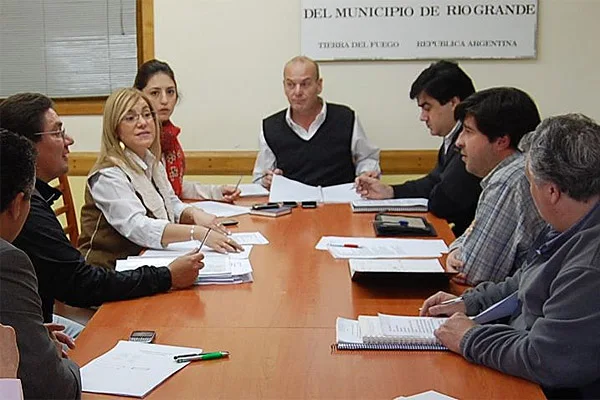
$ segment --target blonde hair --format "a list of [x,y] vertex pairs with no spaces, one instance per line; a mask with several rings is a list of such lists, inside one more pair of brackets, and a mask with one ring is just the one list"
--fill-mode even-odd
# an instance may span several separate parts
[[118,127],[124,117],[134,106],[140,99],[144,100],[155,116],[153,121],[155,128],[155,137],[149,149],[151,153],[155,156],[155,163],[159,164],[161,157],[160,138],[161,128],[151,101],[144,93],[137,89],[133,88],[122,88],[113,92],[108,98],[104,106],[103,121],[103,126],[100,155],[90,173],[91,174],[103,168],[115,166],[114,158],[124,162],[129,168],[139,173],[143,173],[142,169],[127,156],[124,151],[124,147],[118,136]]

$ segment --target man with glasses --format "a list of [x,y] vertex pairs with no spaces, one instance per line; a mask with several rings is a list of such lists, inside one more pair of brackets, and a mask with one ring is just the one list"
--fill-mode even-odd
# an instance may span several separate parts
[[352,182],[357,175],[380,176],[379,149],[369,142],[354,111],[345,106],[324,102],[320,95],[324,83],[320,76],[318,64],[308,57],[298,56],[287,62],[284,69],[284,91],[290,105],[287,109],[278,112],[263,120],[261,133],[259,139],[259,151],[253,173],[253,180],[268,188],[271,186],[273,174],[279,174],[300,182],[315,186],[327,186]]
[[[19,348],[14,347],[15,369],[18,377],[21,381],[25,398],[55,398],[68,399],[79,398],[81,394],[81,385],[79,369],[75,363],[63,355],[62,345],[56,337],[60,332],[55,333],[43,324],[41,301],[37,289],[36,275],[31,262],[24,252],[14,247],[11,243],[17,236],[27,217],[34,185],[35,162],[36,156],[31,142],[20,136],[0,128],[1,151],[0,227],[0,323],[12,326]],[[4,369],[7,355],[9,349],[3,348],[0,351],[0,371]],[[5,392],[0,392],[0,398],[4,398]]]
[[[53,107],[52,101],[42,94],[24,93],[11,96],[0,104],[0,126],[24,136],[33,142],[37,151],[36,180],[31,200],[31,211],[21,232],[13,244],[27,254],[34,265],[38,281],[38,291],[42,301],[42,309],[45,322],[53,322],[53,308],[55,298],[75,307],[97,306],[106,301],[123,300],[167,291],[172,288],[183,288],[193,284],[197,275],[189,272],[198,269],[202,255],[180,257],[168,266],[159,268],[144,266],[132,271],[118,272],[87,264],[78,250],[70,244],[51,206],[62,194],[47,183],[68,171],[68,147],[75,142],[65,131],[63,124]],[[61,318],[58,322],[67,323],[72,329],[68,332],[75,335],[83,328],[70,321]]]

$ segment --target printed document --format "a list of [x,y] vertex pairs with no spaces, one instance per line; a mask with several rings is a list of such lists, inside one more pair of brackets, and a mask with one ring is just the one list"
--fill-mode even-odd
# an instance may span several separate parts
[[125,341],[119,341],[113,349],[93,360],[81,368],[82,390],[88,392],[139,397],[143,397],[162,382],[189,363],[177,363],[173,358],[177,354],[201,353],[202,349],[197,348],[181,347]]
[[355,191],[353,183],[344,184],[325,187],[308,185],[290,179],[280,175],[273,175],[273,179],[269,198],[269,202],[296,201],[314,201],[324,203],[348,203],[361,198]]
[[437,259],[355,259],[349,259],[349,264],[352,276],[356,272],[389,272],[412,273],[442,273],[445,271]]
[[334,258],[365,259],[396,258],[437,258],[448,251],[446,244],[441,239],[407,239],[385,238],[347,237],[325,236],[320,239],[315,248],[318,250],[328,250]]

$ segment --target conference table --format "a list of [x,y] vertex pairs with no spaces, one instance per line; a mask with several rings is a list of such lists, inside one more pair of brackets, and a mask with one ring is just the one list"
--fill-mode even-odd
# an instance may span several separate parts
[[[446,280],[366,283],[351,282],[347,260],[334,259],[327,251],[315,250],[315,245],[322,236],[374,236],[372,225],[373,213],[352,213],[349,204],[326,204],[313,209],[295,208],[291,214],[275,218],[247,215],[236,217],[240,224],[231,231],[260,231],[271,243],[254,246],[250,258],[255,282],[246,284],[201,286],[133,300],[107,303],[97,311],[77,340],[77,348],[71,352],[71,357],[81,366],[109,350],[120,340],[126,340],[132,330],[153,330],[157,332],[155,343],[201,348],[207,351],[225,350],[230,352],[230,358],[192,363],[166,380],[148,395],[148,399],[175,399],[196,398],[219,399],[386,399],[434,390],[456,398],[504,398],[535,399],[544,398],[540,387],[530,382],[470,363],[454,353],[438,351],[333,351],[331,346],[335,341],[335,321],[338,316],[356,319],[358,315],[375,315],[379,312],[403,315],[416,315],[424,299],[438,290],[459,292],[465,289]],[[428,214],[415,214],[426,217],[448,245],[454,236],[445,221]],[[82,398],[116,398],[112,396],[85,393]]]

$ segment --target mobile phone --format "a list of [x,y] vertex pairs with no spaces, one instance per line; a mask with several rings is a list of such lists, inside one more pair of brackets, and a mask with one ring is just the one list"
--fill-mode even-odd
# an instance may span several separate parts
[[317,206],[317,202],[315,201],[304,201],[301,203],[301,207],[304,208],[316,208]]
[[147,343],[152,343],[154,340],[156,336],[156,332],[154,331],[136,331],[138,330],[134,331],[130,334],[129,341]]
[[220,223],[224,226],[234,226],[238,224],[238,221],[233,219],[224,219],[226,220],[221,220]]
[[297,207],[298,205],[299,204],[295,201],[283,201],[282,205],[287,206],[293,208]]
[[280,207],[279,203],[257,203],[259,204],[254,204],[252,207],[253,210],[258,210],[271,209],[278,208]]

